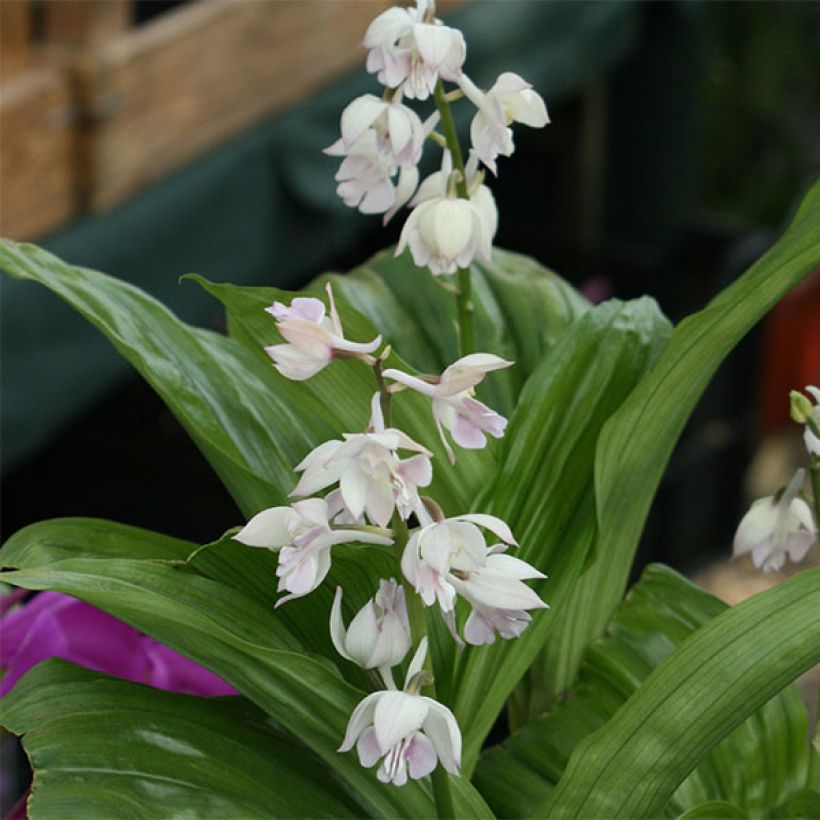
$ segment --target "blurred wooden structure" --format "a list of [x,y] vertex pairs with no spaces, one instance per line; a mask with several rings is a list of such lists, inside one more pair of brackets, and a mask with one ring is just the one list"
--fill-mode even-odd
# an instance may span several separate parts
[[385,0],[275,0],[197,0],[163,14],[141,26],[133,26],[131,0],[0,0],[3,56],[0,77],[0,233],[25,240],[53,229],[81,210],[104,210],[256,122],[299,100],[365,58],[360,42],[369,20],[390,4]]

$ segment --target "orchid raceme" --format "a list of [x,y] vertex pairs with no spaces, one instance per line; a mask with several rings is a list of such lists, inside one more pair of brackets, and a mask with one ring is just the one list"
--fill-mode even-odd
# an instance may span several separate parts
[[472,147],[478,157],[493,173],[497,174],[496,159],[498,155],[509,156],[514,152],[511,124],[515,122],[539,129],[549,123],[549,117],[543,100],[522,77],[512,72],[504,72],[498,78],[490,90],[484,93],[463,73],[457,82],[467,97],[477,106],[478,110],[472,121],[470,130]]
[[373,353],[381,343],[380,336],[367,343],[357,343],[345,339],[341,322],[335,306],[332,290],[329,283],[326,288],[330,308],[327,316],[324,304],[319,299],[300,297],[293,300],[289,307],[277,301],[265,310],[277,320],[277,328],[287,343],[266,347],[265,351],[273,360],[278,371],[287,378],[295,380],[306,380],[325,368],[336,356],[359,356]]
[[404,590],[395,580],[381,580],[378,592],[361,608],[346,630],[343,622],[341,608],[343,591],[341,587],[337,587],[330,618],[330,633],[334,646],[341,656],[365,669],[386,669],[385,677],[390,668],[401,664],[411,647],[411,637]]
[[290,593],[276,601],[278,606],[294,598],[303,596],[316,589],[326,576],[331,564],[331,548],[340,544],[354,542],[369,544],[388,545],[392,543],[391,537],[364,529],[334,529],[330,527],[328,503],[323,499],[309,499],[295,503],[290,507],[274,507],[258,513],[232,538],[250,547],[266,548],[279,552],[278,590]]
[[[520,559],[504,554],[508,546],[516,544],[509,527],[498,518],[484,514],[467,514],[427,524],[413,533],[404,551],[401,564],[404,575],[428,607],[437,602],[448,626],[455,638],[455,600],[459,594],[473,607],[463,632],[465,641],[475,645],[493,642],[496,631],[504,640],[519,636],[531,619],[528,610],[548,607],[535,592],[524,584],[524,580],[546,578],[544,574]],[[488,530],[503,542],[488,548],[479,527]]]
[[419,679],[424,675],[422,670],[427,650],[427,638],[422,641],[408,669],[403,690],[388,689],[369,694],[355,709],[351,716],[340,752],[350,751],[355,744],[361,765],[370,768],[381,760],[377,775],[380,782],[403,786],[408,778],[419,779],[431,773],[438,761],[447,772],[457,776],[461,763],[461,734],[455,718],[449,709],[432,698],[418,694]]
[[805,470],[799,468],[787,486],[778,496],[771,496],[755,501],[741,521],[735,534],[733,550],[735,557],[750,553],[755,566],[766,571],[776,571],[782,568],[787,557],[794,563],[802,561],[817,537],[817,527],[812,517],[811,507],[798,495],[805,480]]
[[[339,482],[339,493],[345,513],[356,521],[364,514],[376,526],[387,527],[395,508],[403,519],[408,518],[419,504],[418,488],[427,486],[432,479],[431,453],[400,430],[393,428],[385,428],[380,403],[380,394],[373,395],[369,432],[358,434],[345,434],[344,439],[325,442],[310,453],[294,469],[303,475],[290,495],[299,497],[311,495]],[[397,456],[399,449],[417,454],[403,460]]]
[[363,44],[368,50],[367,71],[376,74],[380,83],[391,89],[397,89],[407,97],[424,100],[431,95],[439,78],[454,80],[459,76],[466,54],[466,47],[462,33],[447,26],[432,16],[432,3],[427,0],[417,0],[416,8],[393,7],[376,17],[366,31]]
[[474,398],[475,386],[481,382],[487,373],[508,367],[514,363],[492,354],[476,353],[461,358],[445,369],[439,378],[430,380],[413,376],[392,368],[384,371],[384,377],[432,398],[432,411],[435,424],[450,461],[454,463],[455,456],[444,432],[448,431],[459,446],[469,449],[479,449],[486,446],[486,433],[498,439],[503,436],[507,422],[505,418]]

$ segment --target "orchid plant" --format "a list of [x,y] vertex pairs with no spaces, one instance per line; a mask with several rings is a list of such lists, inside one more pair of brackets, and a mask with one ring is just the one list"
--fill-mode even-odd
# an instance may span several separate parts
[[[102,274],[71,266],[35,247],[2,242],[0,263],[11,276],[39,281],[66,300],[108,336],[173,410],[243,511],[245,523],[204,546],[97,519],[62,519],[28,526],[2,547],[3,581],[23,589],[60,591],[99,607],[216,675],[234,696],[209,699],[151,689],[52,659],[31,669],[3,699],[3,723],[24,739],[35,774],[29,809],[33,816],[190,814],[204,816],[609,817],[806,815],[818,807],[818,751],[807,743],[807,714],[790,681],[820,660],[820,569],[810,570],[731,609],[664,567],[653,566],[623,599],[641,530],[666,462],[689,414],[725,355],[778,298],[820,265],[820,186],[811,191],[779,243],[704,309],[673,329],[651,299],[591,305],[558,276],[528,259],[492,248],[499,215],[487,180],[514,151],[513,124],[539,128],[550,122],[543,99],[522,77],[506,71],[485,91],[465,74],[466,44],[461,32],[438,19],[429,0],[379,13],[364,34],[368,70],[383,88],[352,101],[341,114],[341,137],[325,152],[340,159],[337,192],[345,204],[388,221],[409,207],[398,245],[345,276],[324,277],[301,294],[196,281],[228,309],[230,337],[187,326],[143,292]],[[801,393],[792,402],[794,420],[805,425],[815,502],[802,499],[803,471],[778,496],[757,502],[740,523],[734,549],[767,570],[802,559],[818,538],[818,409]],[[473,107],[468,150],[462,150],[451,109],[461,103]],[[426,147],[441,151],[439,170],[421,181],[419,164]],[[491,746],[486,740],[494,725],[504,740]]]

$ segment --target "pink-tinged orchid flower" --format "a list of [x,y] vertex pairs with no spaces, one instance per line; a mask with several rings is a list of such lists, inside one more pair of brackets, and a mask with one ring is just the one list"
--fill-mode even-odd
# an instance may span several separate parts
[[474,388],[490,372],[510,366],[514,363],[492,354],[474,353],[461,358],[448,367],[436,381],[429,381],[392,369],[386,369],[382,375],[431,398],[434,421],[450,461],[455,462],[454,454],[443,430],[448,430],[457,444],[467,449],[480,449],[486,445],[486,432],[498,439],[503,436],[507,422],[505,418],[474,398]]
[[799,469],[779,496],[771,496],[755,501],[740,522],[734,538],[733,553],[736,557],[750,552],[755,566],[766,571],[777,571],[782,567],[787,556],[793,562],[801,562],[817,537],[817,530],[809,505],[798,495],[805,479],[805,470]]
[[395,253],[399,256],[408,246],[417,267],[428,267],[435,276],[455,273],[457,268],[467,268],[476,256],[489,260],[492,252],[492,241],[498,226],[498,213],[492,193],[483,185],[477,171],[477,159],[473,154],[465,167],[469,199],[460,198],[451,182],[452,162],[449,152],[445,150],[442,162],[442,170],[433,174],[422,183],[410,203],[413,209],[403,227]]
[[340,655],[365,669],[380,669],[384,679],[390,674],[390,669],[403,661],[411,646],[411,634],[403,588],[392,580],[381,580],[379,590],[356,615],[351,622],[349,628],[345,629],[341,611],[342,587],[337,588],[330,616],[330,632],[333,643]]
[[[455,600],[459,594],[474,607],[463,632],[465,640],[472,644],[492,643],[496,632],[504,639],[516,638],[531,620],[527,610],[548,607],[534,591],[522,582],[526,579],[542,579],[547,577],[525,562],[504,553],[508,545],[514,545],[515,541],[509,527],[500,519],[486,514],[468,514],[425,525],[412,534],[401,559],[402,571],[427,606],[438,603],[448,627],[456,640],[455,623]],[[479,527],[489,530],[503,542],[488,548]]]
[[[303,473],[297,485],[290,495],[294,497],[309,496],[338,482],[345,515],[356,521],[364,514],[377,526],[386,527],[396,508],[403,519],[407,519],[419,505],[418,488],[427,486],[432,479],[431,453],[400,430],[385,427],[380,405],[379,394],[374,394],[369,432],[358,434],[345,434],[344,439],[325,442],[310,453],[294,470]],[[405,459],[398,459],[397,450],[407,450],[418,454]]]
[[497,174],[496,159],[498,155],[509,156],[515,151],[510,124],[516,122],[535,128],[544,127],[550,120],[543,100],[539,94],[532,90],[532,86],[515,73],[505,72],[500,75],[490,90],[483,94],[465,74],[460,75],[458,82],[464,94],[479,108],[471,124],[471,138],[472,146],[478,157],[493,173]]
[[371,354],[381,345],[381,335],[366,343],[357,343],[345,339],[341,322],[336,308],[331,287],[329,283],[326,287],[330,305],[329,316],[325,312],[325,306],[319,299],[308,297],[296,297],[289,306],[276,302],[265,310],[277,320],[277,328],[287,343],[265,347],[265,351],[274,362],[277,370],[285,377],[294,380],[305,380],[319,372],[332,361],[334,357]]
[[271,549],[279,552],[278,590],[290,593],[277,600],[277,607],[289,600],[306,595],[316,589],[326,576],[331,565],[331,548],[336,545],[352,542],[383,545],[390,545],[393,541],[385,535],[358,529],[331,529],[329,522],[329,509],[325,499],[308,499],[295,503],[290,507],[275,507],[257,513],[233,539],[248,546]]
[[[235,690],[212,672],[101,610],[68,595],[47,591],[39,593],[22,605],[9,607],[0,618],[0,665],[3,675],[0,685],[0,694],[6,694],[28,670],[42,661],[54,657],[121,678],[161,689],[206,697],[238,694]],[[8,597],[13,601],[19,600],[19,593],[13,593]]]
[[461,762],[462,738],[456,719],[449,709],[431,698],[418,694],[427,647],[427,639],[423,638],[408,669],[404,689],[399,691],[392,688],[370,694],[359,703],[351,716],[340,752],[346,752],[356,746],[360,763],[368,768],[383,760],[376,775],[381,782],[402,786],[408,778],[419,779],[433,772],[437,759],[448,773],[458,775]]
[[398,89],[405,97],[423,100],[433,93],[438,78],[457,80],[466,56],[466,45],[462,33],[445,25],[430,14],[431,6],[429,0],[417,0],[416,8],[393,7],[379,15],[372,21],[365,34],[363,45],[369,51],[366,66],[368,72],[377,74],[378,81],[389,88]]

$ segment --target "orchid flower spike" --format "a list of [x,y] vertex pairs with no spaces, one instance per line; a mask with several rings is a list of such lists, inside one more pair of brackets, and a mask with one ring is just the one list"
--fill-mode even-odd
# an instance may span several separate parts
[[[327,441],[308,454],[295,470],[303,475],[290,495],[296,497],[309,496],[338,482],[345,513],[357,521],[364,513],[376,526],[387,527],[395,508],[405,521],[419,505],[418,488],[427,486],[432,480],[431,452],[396,428],[385,428],[380,403],[380,395],[375,393],[371,405],[370,432],[358,434],[344,434],[344,440]],[[400,449],[416,453],[407,459],[400,459],[397,454]]]
[[366,66],[368,72],[376,73],[378,81],[387,87],[396,89],[406,97],[424,100],[432,93],[439,78],[454,81],[459,77],[466,55],[466,45],[462,33],[445,25],[433,15],[433,4],[428,0],[417,0],[415,8],[393,7],[380,14],[372,21],[365,34],[363,45],[369,51]]
[[383,676],[386,680],[390,669],[403,661],[411,646],[411,636],[404,590],[394,579],[380,581],[379,591],[361,608],[346,630],[342,618],[342,587],[337,588],[330,616],[330,633],[334,646],[341,656],[365,669],[385,669]]
[[319,372],[332,361],[334,357],[357,356],[373,353],[381,343],[381,335],[366,343],[353,342],[345,339],[340,319],[335,304],[331,287],[329,282],[326,286],[330,307],[328,316],[325,312],[325,307],[321,300],[310,297],[296,297],[289,306],[276,302],[265,310],[277,320],[277,329],[288,343],[264,347],[265,351],[274,362],[277,370],[285,377],[294,380],[305,380]]
[[290,593],[276,601],[277,607],[289,600],[306,595],[316,589],[326,576],[331,565],[331,547],[342,543],[355,542],[367,544],[390,545],[393,541],[386,535],[365,530],[330,528],[327,502],[322,499],[307,499],[286,507],[269,508],[257,514],[232,539],[249,546],[279,551],[278,590]]
[[476,256],[491,260],[492,242],[498,226],[498,213],[492,193],[483,185],[477,171],[477,159],[472,156],[465,169],[469,195],[468,199],[458,197],[452,181],[452,162],[449,151],[444,151],[441,170],[428,177],[421,185],[410,203],[413,209],[403,227],[395,253],[399,256],[408,246],[417,267],[428,267],[435,276],[455,273],[460,268],[467,268]]
[[431,398],[433,418],[451,464],[455,462],[455,456],[444,432],[448,430],[457,444],[467,449],[479,449],[486,446],[486,432],[498,439],[503,436],[507,422],[505,418],[474,398],[475,386],[481,382],[487,373],[511,366],[513,362],[505,360],[493,354],[475,353],[461,358],[449,366],[436,381],[428,381],[391,368],[384,371],[382,375]]
[[471,123],[471,140],[473,148],[480,159],[493,173],[497,174],[496,159],[498,155],[509,156],[514,152],[511,124],[516,122],[535,128],[542,128],[550,122],[544,101],[528,82],[513,72],[505,72],[499,76],[490,90],[484,93],[462,72],[457,81],[463,92],[479,108]]
[[[548,607],[537,594],[522,582],[529,579],[542,579],[546,576],[525,562],[504,553],[508,546],[516,543],[508,526],[499,518],[483,514],[469,514],[427,524],[414,532],[405,549],[401,561],[402,571],[427,606],[437,603],[455,640],[459,640],[455,630],[455,599],[459,594],[471,605],[472,611],[465,625],[464,640],[474,645],[493,643],[496,633],[504,639],[516,638],[532,619],[528,610]],[[479,526],[495,535],[501,542],[488,548]]]
[[786,488],[780,494],[755,501],[742,519],[735,534],[733,549],[734,558],[750,552],[755,566],[766,571],[777,571],[782,567],[787,556],[794,563],[801,562],[818,535],[809,505],[798,495],[805,479],[805,470],[799,468]]
[[427,650],[427,639],[423,637],[409,667],[403,690],[390,689],[373,693],[364,698],[353,711],[339,752],[349,751],[355,745],[362,766],[369,768],[382,761],[377,773],[380,782],[403,786],[408,778],[419,779],[431,773],[439,761],[449,774],[458,775],[461,762],[462,738],[456,719],[449,709],[431,698],[418,694],[419,682]]

